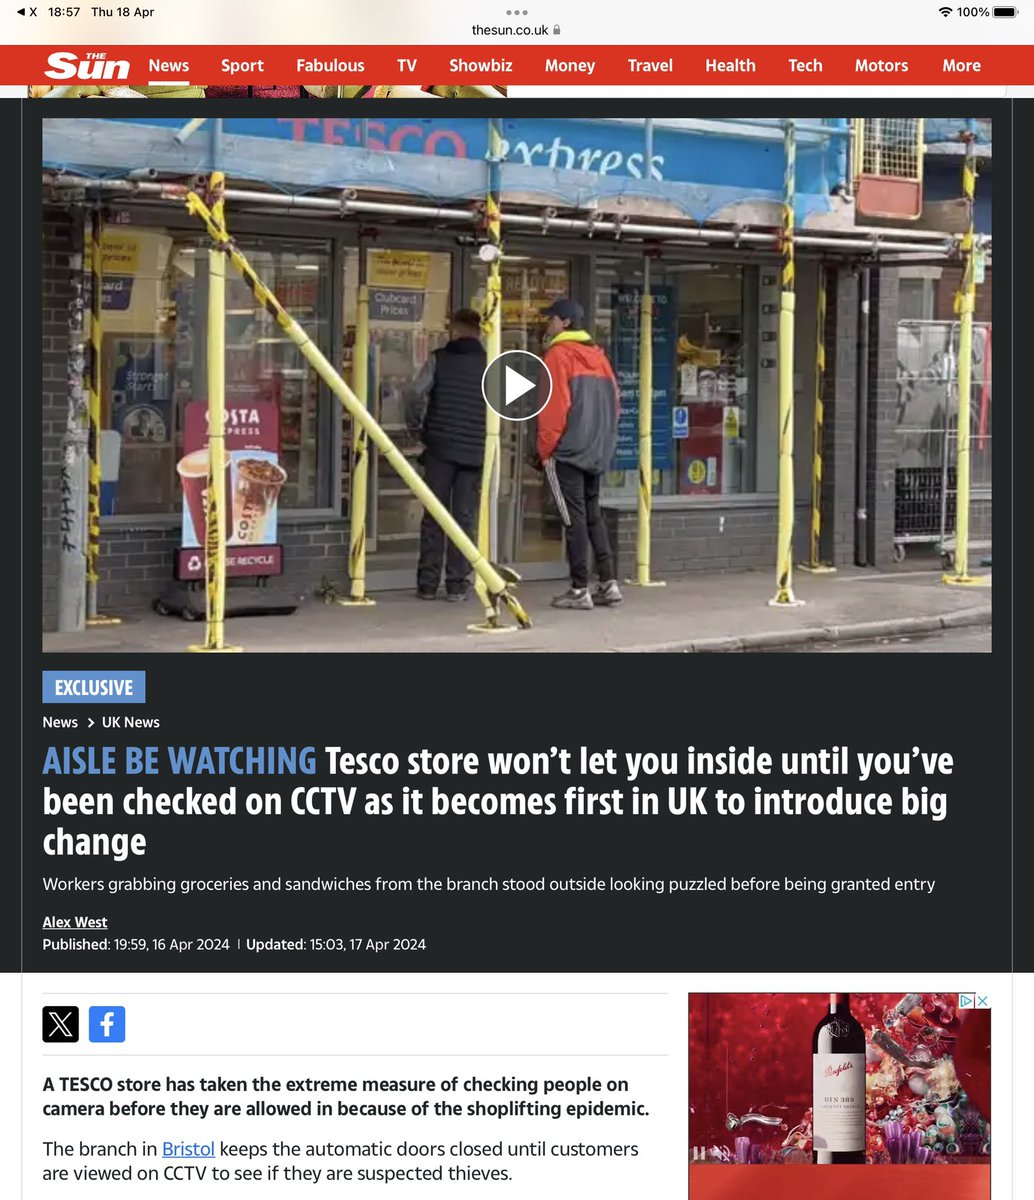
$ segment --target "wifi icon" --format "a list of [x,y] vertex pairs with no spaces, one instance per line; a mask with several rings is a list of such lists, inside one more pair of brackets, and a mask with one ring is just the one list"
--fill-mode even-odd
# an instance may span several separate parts
[[943,6],[938,10],[941,14],[945,18],[951,15],[954,9],[950,6]]

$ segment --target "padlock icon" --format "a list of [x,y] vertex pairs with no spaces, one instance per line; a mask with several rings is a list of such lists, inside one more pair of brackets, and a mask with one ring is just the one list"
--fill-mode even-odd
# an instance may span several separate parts
[[553,32],[554,36],[559,36],[561,32],[561,28],[558,24],[554,26]]

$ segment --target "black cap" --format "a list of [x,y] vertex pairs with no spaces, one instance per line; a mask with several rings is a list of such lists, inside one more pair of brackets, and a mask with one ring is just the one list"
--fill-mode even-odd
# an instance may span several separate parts
[[574,328],[582,328],[584,324],[584,309],[578,302],[568,298],[558,298],[547,308],[541,314],[544,318],[557,317],[563,320],[568,320]]

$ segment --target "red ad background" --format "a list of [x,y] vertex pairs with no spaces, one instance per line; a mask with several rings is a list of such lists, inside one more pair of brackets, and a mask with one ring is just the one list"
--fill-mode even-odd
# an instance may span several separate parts
[[[779,1146],[787,1131],[753,1124],[731,1133],[725,1127],[726,1114],[760,1111],[779,1116],[790,1129],[800,1122],[811,1105],[811,1039],[816,1025],[828,1007],[828,993],[754,993],[696,994],[689,998],[689,1064],[690,1144],[731,1146],[736,1135],[743,1134],[774,1149]],[[953,1013],[949,1022],[937,1011],[924,1013],[932,1025],[942,1027],[945,1039],[934,1050],[936,1054],[953,1053],[958,1079],[985,1116],[990,1118],[989,1052],[978,1046],[970,1050],[962,1031],[968,1018],[988,1015],[959,1009],[957,993],[944,995]],[[851,994],[851,1011],[869,1036],[871,1027],[884,1028],[884,1013],[898,1004],[903,994]]]

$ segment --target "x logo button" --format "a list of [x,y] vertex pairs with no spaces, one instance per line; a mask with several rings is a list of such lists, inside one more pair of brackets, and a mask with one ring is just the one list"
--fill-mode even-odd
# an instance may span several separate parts
[[42,1038],[45,1043],[76,1043],[79,1039],[79,1009],[74,1006],[45,1006],[42,1011]]

